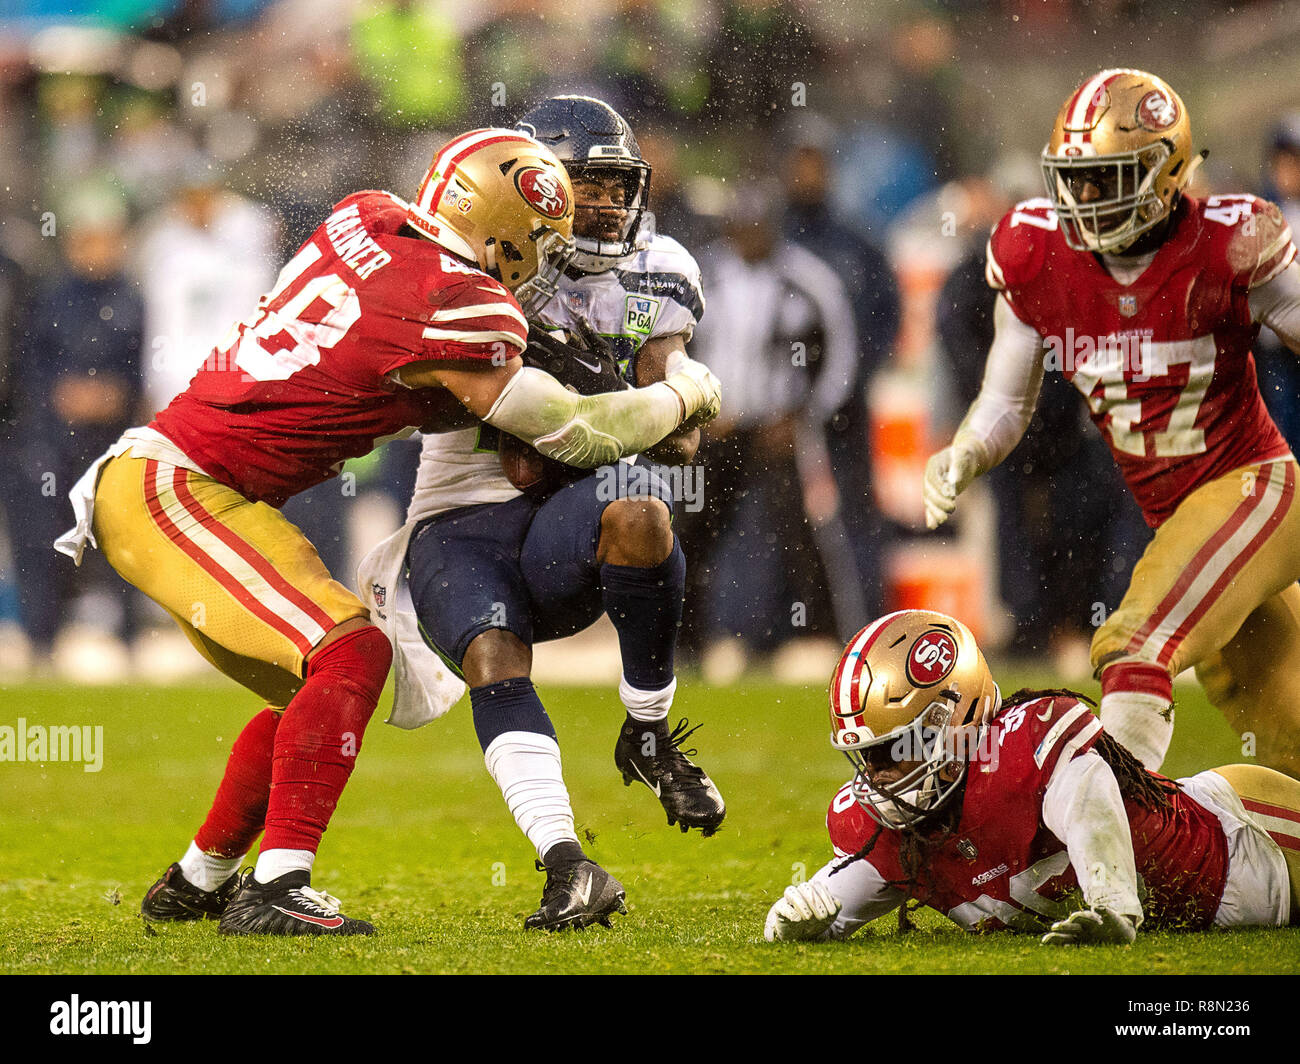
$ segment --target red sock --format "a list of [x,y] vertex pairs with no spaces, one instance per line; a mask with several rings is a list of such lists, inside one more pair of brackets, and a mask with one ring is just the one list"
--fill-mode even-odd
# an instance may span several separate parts
[[1101,676],[1102,696],[1119,692],[1145,694],[1158,697],[1172,703],[1172,680],[1167,669],[1161,666],[1139,661],[1120,661],[1104,667]]
[[263,827],[271,787],[273,746],[281,713],[269,707],[252,718],[233,744],[224,775],[206,819],[195,837],[195,845],[205,853],[226,858],[240,857],[249,850]]
[[275,849],[309,850],[314,853],[354,766],[366,725],[376,706],[391,664],[391,647],[383,633],[373,625],[345,635],[310,657],[305,683],[287,707],[275,736],[271,787],[262,850]]

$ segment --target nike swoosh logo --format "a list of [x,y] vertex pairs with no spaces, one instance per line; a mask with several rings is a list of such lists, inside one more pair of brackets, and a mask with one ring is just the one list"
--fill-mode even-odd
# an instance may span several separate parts
[[1050,706],[1040,714],[1036,715],[1037,719],[1044,722],[1048,720],[1052,713],[1052,709]]
[[642,780],[653,792],[657,797],[661,797],[661,783],[653,783],[644,776],[637,765],[633,762],[633,768],[636,773]]
[[601,368],[599,364],[593,365],[573,355],[574,360],[594,374],[598,374],[601,372]]
[[588,874],[585,883],[581,889],[577,891],[577,895],[582,902],[584,906],[589,904],[593,882],[593,877]]
[[344,922],[344,918],[340,916],[329,918],[319,918],[285,909],[277,905],[272,905],[274,909],[286,915],[299,920],[329,929],[339,928]]

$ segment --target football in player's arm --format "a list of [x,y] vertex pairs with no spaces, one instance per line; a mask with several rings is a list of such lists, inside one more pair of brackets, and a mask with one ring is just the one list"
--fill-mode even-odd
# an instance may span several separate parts
[[[646,339],[637,352],[632,382],[627,380],[620,369],[617,351],[609,339],[597,333],[584,318],[571,322],[571,335],[565,335],[563,330],[552,331],[544,324],[530,322],[527,346],[522,355],[524,364],[545,371],[566,387],[583,395],[593,395],[665,382],[689,357],[685,349],[691,335],[686,331]],[[546,457],[525,441],[505,433],[498,438],[501,469],[513,487],[536,498],[546,498],[564,484],[587,475],[590,470]],[[644,452],[646,459],[665,465],[685,465],[693,459],[700,443],[700,418],[693,418]]]
[[997,292],[994,334],[981,389],[950,445],[930,458],[923,481],[927,523],[933,529],[953,514],[959,494],[1010,454],[1029,424],[1045,371],[1061,372],[1079,389],[1155,535],[1135,567],[1124,599],[1095,634],[1090,657],[1102,684],[1101,720],[1149,769],[1160,767],[1173,732],[1172,677],[1193,666],[1211,700],[1240,732],[1252,734],[1260,762],[1300,777],[1300,703],[1291,695],[1300,676],[1300,510],[1296,503],[1298,466],[1260,399],[1251,345],[1261,324],[1273,330],[1292,350],[1300,351],[1300,270],[1290,229],[1275,205],[1246,194],[1193,198],[1184,191],[1198,161],[1184,104],[1165,81],[1140,71],[1117,69],[1095,74],[1065,102],[1042,158],[1049,197],[1019,204],[995,227],[988,246],[988,282]]
[[[615,767],[626,783],[644,783],[663,808],[670,824],[712,835],[725,819],[725,802],[710,778],[681,748],[691,725],[668,720],[677,684],[674,662],[687,562],[672,525],[675,491],[663,465],[614,463],[593,475],[541,460],[532,447],[480,425],[463,430],[425,437],[407,524],[394,540],[401,548],[423,644],[413,645],[410,671],[426,678],[445,668],[468,687],[475,728],[487,768],[548,875],[541,904],[525,921],[525,928],[555,930],[604,922],[623,909],[624,887],[585,854],[575,828],[554,725],[530,678],[533,645],[583,630],[607,613],[618,636],[623,671],[617,693],[626,713],[613,746]],[[692,364],[684,349],[704,308],[698,266],[683,246],[643,224],[651,173],[626,122],[607,104],[589,97],[561,96],[544,101],[522,116],[518,127],[553,148],[573,183],[575,254],[551,298],[533,311],[525,362],[551,373],[577,393],[601,393],[612,401],[663,388]],[[662,462],[685,462],[694,455],[699,425],[715,411],[675,423],[644,455]],[[384,547],[375,557],[396,557]]]
[[1087,703],[1069,692],[1022,692],[1003,700],[970,631],[955,619],[929,611],[910,610],[887,615],[864,628],[847,646],[830,685],[832,744],[848,756],[856,775],[833,798],[827,820],[834,857],[810,879],[787,888],[767,913],[766,939],[845,938],[866,923],[904,906],[929,906],[969,931],[1011,930],[1034,933],[1046,944],[1130,943],[1141,927],[1169,929],[1286,925],[1300,907],[1300,782],[1260,766],[1232,765],[1176,781],[1149,772],[1105,731]]
[[[452,140],[435,158],[414,203],[383,192],[360,192],[345,199],[282,270],[275,287],[211,355],[189,385],[149,426],[129,430],[71,492],[78,523],[57,545],[78,560],[87,544],[97,545],[122,576],[167,609],[202,655],[267,702],[236,740],[215,802],[185,855],[148,891],[141,910],[151,920],[221,919],[220,930],[231,934],[369,934],[372,925],[340,914],[338,901],[309,887],[317,847],[349,776],[390,666],[391,646],[358,598],[332,578],[305,537],[278,512],[287,498],[336,474],[343,461],[369,452],[378,440],[419,426],[436,430],[476,417],[527,440],[544,453],[591,467],[654,444],[691,417],[717,411],[718,386],[704,367],[685,363],[663,385],[616,395],[580,397],[520,360],[527,329],[523,306],[546,301],[572,254],[572,194],[564,169],[545,147],[512,130],[477,130]],[[265,826],[257,867],[241,878],[234,871]]]

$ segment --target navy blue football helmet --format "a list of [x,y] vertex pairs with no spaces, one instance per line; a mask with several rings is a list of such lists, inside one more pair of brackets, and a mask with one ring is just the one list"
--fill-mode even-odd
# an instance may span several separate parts
[[[628,123],[610,105],[589,96],[562,95],[545,100],[522,115],[514,127],[541,142],[565,165],[575,189],[575,240],[578,250],[573,264],[587,274],[608,271],[636,250],[638,236],[648,204],[651,169],[641,156],[640,149]],[[583,204],[579,188],[585,175],[616,178],[621,182],[621,204]]]

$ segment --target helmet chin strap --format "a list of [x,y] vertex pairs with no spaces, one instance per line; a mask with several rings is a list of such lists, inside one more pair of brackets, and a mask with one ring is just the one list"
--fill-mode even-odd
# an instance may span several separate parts
[[626,240],[612,241],[604,241],[591,238],[575,236],[576,252],[573,259],[573,266],[583,273],[590,274],[604,273],[630,258],[642,245],[639,229]]

